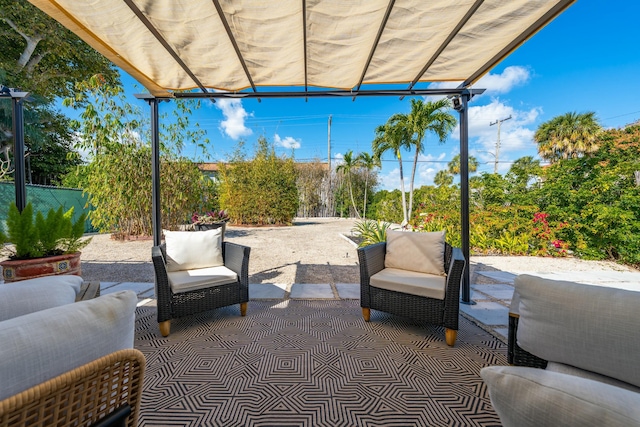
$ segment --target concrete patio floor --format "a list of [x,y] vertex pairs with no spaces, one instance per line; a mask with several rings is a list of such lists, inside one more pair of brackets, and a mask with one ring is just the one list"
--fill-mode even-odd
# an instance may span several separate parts
[[[524,271],[512,272],[495,270],[487,271],[479,269],[479,264],[471,262],[471,298],[474,304],[461,304],[461,314],[506,343],[508,331],[508,312],[514,288],[513,283],[517,274],[530,274],[556,280],[565,280],[601,286],[610,286],[640,291],[640,272],[600,271],[583,271],[567,273]],[[359,283],[344,283],[292,284],[262,283],[260,284],[250,284],[249,291],[250,300],[297,299],[359,299]],[[126,282],[101,282],[101,295],[125,289],[135,290],[139,299],[139,305],[146,305],[152,303],[155,296],[154,283]]]

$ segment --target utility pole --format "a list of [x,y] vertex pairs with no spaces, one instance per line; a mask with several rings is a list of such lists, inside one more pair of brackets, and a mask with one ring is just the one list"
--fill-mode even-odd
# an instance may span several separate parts
[[494,121],[496,122],[490,123],[490,127],[496,124],[498,125],[496,148],[494,163],[494,174],[497,174],[498,170],[499,153],[500,145],[500,133],[501,123],[512,118],[511,114],[509,117],[502,119]]

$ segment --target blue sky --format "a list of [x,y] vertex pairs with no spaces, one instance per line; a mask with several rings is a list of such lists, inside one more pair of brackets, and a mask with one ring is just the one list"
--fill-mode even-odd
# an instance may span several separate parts
[[[640,119],[640,98],[635,84],[640,73],[640,34],[638,20],[640,13],[640,2],[629,0],[608,4],[595,0],[578,0],[577,2],[497,66],[473,87],[488,90],[470,103],[470,151],[480,162],[479,172],[493,172],[497,135],[497,125],[489,126],[494,122],[512,116],[501,124],[501,129],[498,172],[504,173],[510,168],[511,162],[525,155],[538,156],[532,136],[540,124],[558,115],[573,111],[579,112],[594,111],[604,128],[620,127]],[[370,151],[375,128],[395,113],[407,113],[410,109],[409,100],[392,97],[368,97],[357,99],[295,99],[233,100],[204,101],[202,107],[191,119],[205,129],[211,142],[212,161],[224,160],[233,150],[238,140],[242,138],[250,149],[260,135],[276,144],[282,154],[292,154],[300,161],[319,159],[326,162],[328,151],[328,118],[332,115],[331,136],[331,155],[334,165],[346,151]],[[459,151],[459,131],[457,127],[445,144],[439,145],[434,135],[427,135],[425,155],[421,156],[415,185],[432,184],[433,178]],[[390,153],[383,157],[379,189],[399,188],[398,163]],[[140,92],[140,87],[134,88],[133,79],[124,75],[127,95]],[[408,152],[402,156],[407,169],[411,167],[412,155]],[[194,147],[186,147],[183,155],[193,156]],[[170,103],[161,103],[161,112],[171,108]],[[146,103],[135,100],[146,111]]]

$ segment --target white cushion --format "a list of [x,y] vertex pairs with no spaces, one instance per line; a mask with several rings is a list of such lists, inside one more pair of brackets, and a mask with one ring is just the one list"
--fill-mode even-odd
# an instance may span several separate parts
[[525,350],[543,359],[565,364],[620,380],[640,387],[640,369],[638,369],[638,355],[640,355],[640,317],[637,312],[640,305],[640,292],[581,284],[572,282],[551,280],[529,275],[521,275],[516,278],[514,283],[520,299],[519,310],[520,315],[517,337],[518,345]]
[[165,231],[166,253],[166,264],[168,272],[202,268],[219,266],[223,265],[223,260],[221,247],[222,241],[222,228],[203,231]]
[[15,282],[0,285],[0,321],[9,319],[34,312],[75,302],[76,297],[83,281],[81,277],[73,275],[60,275],[56,276],[47,276]]
[[197,269],[177,271],[167,273],[168,279],[173,293],[178,293],[191,291],[210,287],[220,285],[238,282],[238,278],[237,274],[228,268],[223,266],[212,267]]
[[444,300],[445,296],[446,279],[442,276],[392,268],[386,268],[370,277],[370,285],[374,287],[403,293],[442,300]]
[[445,235],[444,231],[440,232],[407,232],[387,230],[387,234],[385,264],[385,268],[394,268],[419,272],[437,275],[445,275],[444,266],[444,249]]
[[6,398],[120,349],[133,348],[135,315],[137,300],[135,292],[127,290],[101,296],[93,299],[39,311],[0,322],[0,383],[0,400]]
[[635,386],[625,382],[606,376],[574,367],[572,366],[555,362],[548,362],[546,369],[548,371],[571,375],[579,377],[602,382],[614,386],[624,388],[628,390],[640,393],[640,387]]
[[530,427],[549,426],[625,426],[640,425],[640,394],[596,381],[539,369],[518,367],[495,366],[481,369],[480,373],[488,387],[491,401],[504,426]]

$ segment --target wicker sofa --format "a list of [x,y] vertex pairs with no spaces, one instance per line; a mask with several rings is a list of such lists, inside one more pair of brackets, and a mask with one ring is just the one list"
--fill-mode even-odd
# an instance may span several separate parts
[[508,362],[517,366],[488,367],[480,371],[487,385],[492,402],[504,426],[538,426],[551,425],[574,426],[640,426],[640,326],[640,292],[636,291],[551,280],[529,275],[520,275],[515,280],[515,290],[510,311],[510,326],[508,348]]
[[133,291],[122,291],[79,302],[74,302],[82,288],[82,278],[75,276],[54,276],[0,285],[0,410],[0,426],[39,426],[62,425],[90,426],[99,422],[105,425],[137,425],[145,361],[143,354],[133,348],[135,313],[137,297]]
[[444,233],[418,233],[387,230],[387,241],[358,249],[360,272],[361,305],[365,321],[369,321],[371,309],[377,310],[423,322],[445,327],[445,338],[448,345],[453,346],[457,338],[460,290],[462,276],[466,263],[461,249],[452,247],[444,241]]

